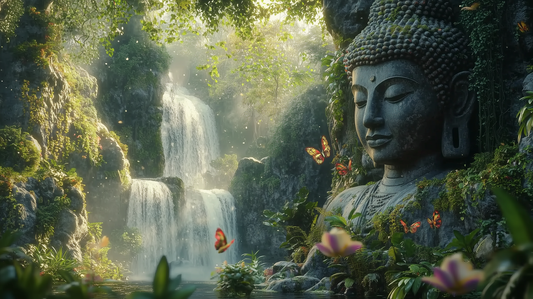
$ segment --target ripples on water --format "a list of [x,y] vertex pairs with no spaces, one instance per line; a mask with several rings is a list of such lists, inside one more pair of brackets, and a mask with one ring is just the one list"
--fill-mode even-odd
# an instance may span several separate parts
[[[109,286],[112,290],[116,292],[118,296],[103,295],[99,294],[94,297],[99,299],[110,298],[126,298],[129,293],[136,291],[152,291],[152,284],[148,282],[133,282],[104,283],[103,285]],[[345,298],[343,296],[324,294],[310,294],[306,293],[296,294],[286,294],[274,292],[266,292],[258,290],[260,291],[254,291],[249,298],[254,299],[318,299],[341,298]],[[189,299],[217,299],[236,298],[224,296],[212,290],[216,287],[216,282],[197,281],[199,282],[182,282],[181,286],[190,285],[194,285],[198,288]]]

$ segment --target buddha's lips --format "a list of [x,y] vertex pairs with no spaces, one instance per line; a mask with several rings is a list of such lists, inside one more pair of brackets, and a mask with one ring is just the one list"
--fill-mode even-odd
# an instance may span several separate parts
[[371,147],[378,147],[383,145],[391,141],[392,140],[392,136],[388,135],[384,135],[374,134],[376,135],[366,136],[365,138],[367,142],[367,144]]

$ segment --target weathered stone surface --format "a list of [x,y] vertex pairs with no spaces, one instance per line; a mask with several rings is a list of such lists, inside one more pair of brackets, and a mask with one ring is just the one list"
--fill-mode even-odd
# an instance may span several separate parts
[[285,261],[279,261],[274,264],[272,268],[273,268],[273,274],[283,272],[286,277],[295,276],[299,274],[300,272],[300,268],[296,263]]
[[293,293],[302,292],[309,289],[321,281],[316,278],[312,277],[300,276],[295,276],[297,277],[288,278],[271,282],[265,290],[268,290],[285,293]]
[[269,156],[259,160],[248,158],[242,159],[235,174],[229,191],[234,196],[236,204],[238,229],[240,237],[237,241],[242,252],[260,251],[265,257],[265,262],[274,263],[287,254],[286,250],[278,248],[285,239],[285,232],[281,229],[266,226],[262,223],[265,219],[263,215],[263,210],[279,211],[286,201],[292,201],[299,190],[305,186],[309,191],[308,201],[317,201],[320,207],[325,201],[331,180],[331,174],[329,164],[331,158],[326,159],[323,165],[317,165],[305,151],[307,146],[320,147],[320,136],[327,135],[327,128],[324,111],[326,104],[324,100],[325,94],[323,87],[317,86],[310,88],[293,102],[281,119],[283,120],[277,131],[275,143],[270,148]]
[[19,184],[19,186],[14,186],[12,191],[13,193],[13,197],[16,199],[17,203],[22,205],[22,209],[21,209],[19,214],[20,218],[16,220],[17,223],[20,228],[19,231],[22,235],[20,239],[16,241],[21,244],[31,243],[35,241],[34,227],[36,223],[37,202],[34,193],[30,192],[31,191],[24,188],[23,184]]
[[305,276],[314,277],[319,279],[323,279],[325,277],[329,277],[335,273],[341,271],[337,268],[332,268],[328,267],[328,265],[324,263],[324,255],[320,254],[316,246],[313,246],[309,252],[307,257],[301,269],[301,273],[305,275]]
[[331,282],[330,277],[324,277],[316,284],[310,288],[305,291],[306,292],[327,291],[329,292],[329,291],[331,287]]
[[78,261],[82,261],[81,245],[80,244],[88,232],[87,219],[85,210],[82,214],[76,214],[72,211],[68,209],[63,209],[59,215],[57,224],[54,230],[54,234],[49,243],[57,249],[63,248],[63,251],[67,250],[72,257]]
[[[40,182],[30,176],[26,182],[20,182],[15,185],[12,190],[13,197],[21,207],[15,219],[11,219],[8,221],[14,221],[22,234],[21,238],[17,241],[18,246],[36,242],[36,225],[38,225],[37,210],[51,204],[56,198],[65,194],[62,188],[58,187],[52,178],[47,178]],[[57,249],[61,248],[77,260],[81,262],[81,247],[84,245],[83,240],[87,234],[88,230],[87,223],[87,214],[84,208],[84,200],[82,192],[79,189],[69,186],[67,190],[66,195],[71,201],[69,208],[65,208],[59,212],[57,222],[54,227],[54,234],[50,240],[50,244]],[[0,210],[5,207],[0,205]],[[6,219],[0,219],[0,221],[6,221]]]

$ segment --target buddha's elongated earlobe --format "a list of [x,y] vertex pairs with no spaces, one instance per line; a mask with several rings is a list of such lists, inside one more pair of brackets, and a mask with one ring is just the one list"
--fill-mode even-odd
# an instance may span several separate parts
[[442,139],[442,155],[446,158],[462,158],[468,156],[470,148],[469,139],[469,132],[468,123],[474,107],[475,101],[475,92],[468,90],[468,80],[469,72],[464,71],[457,74],[453,77],[450,87],[452,93],[449,104],[445,108],[444,123]]

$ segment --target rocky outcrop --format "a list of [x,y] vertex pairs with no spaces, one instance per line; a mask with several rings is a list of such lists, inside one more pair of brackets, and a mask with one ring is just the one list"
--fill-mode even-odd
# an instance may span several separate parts
[[31,177],[25,182],[16,183],[13,187],[12,194],[19,212],[18,216],[11,215],[11,219],[0,219],[3,222],[14,222],[22,235],[18,240],[18,246],[30,243],[35,243],[37,238],[49,238],[49,244],[57,249],[62,248],[74,259],[81,261],[82,257],[81,249],[84,245],[88,230],[87,221],[87,213],[84,207],[84,199],[81,190],[73,186],[69,186],[63,190],[52,177],[48,177],[41,181]]
[[275,262],[288,253],[284,250],[279,248],[280,244],[285,241],[285,232],[279,229],[265,226],[262,222],[267,219],[263,216],[263,210],[279,211],[285,202],[293,200],[300,189],[305,186],[309,191],[308,201],[317,201],[320,207],[325,201],[331,181],[331,157],[321,165],[316,164],[311,156],[306,153],[305,148],[309,146],[320,148],[320,137],[327,134],[327,128],[324,110],[326,106],[324,89],[319,85],[308,89],[306,93],[293,100],[293,104],[287,109],[277,130],[273,143],[268,146],[269,156],[259,160],[251,158],[245,158],[240,161],[229,191],[234,196],[236,204],[239,236],[238,242],[242,252],[260,251],[270,263]]

